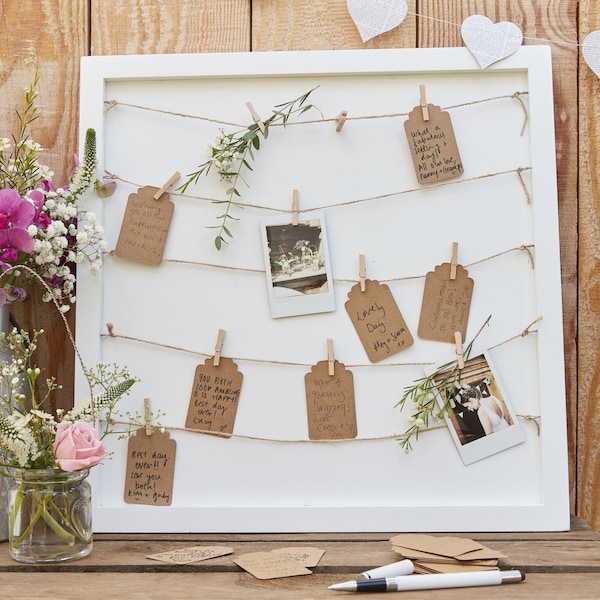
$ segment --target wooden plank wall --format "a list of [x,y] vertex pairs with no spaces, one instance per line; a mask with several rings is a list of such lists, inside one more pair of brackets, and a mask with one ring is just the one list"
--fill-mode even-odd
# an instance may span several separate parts
[[[13,110],[37,69],[41,77],[39,105],[43,116],[32,127],[32,136],[47,149],[47,162],[54,167],[56,183],[64,181],[71,169],[77,142],[79,58],[85,55],[374,48],[461,46],[460,23],[471,14],[484,14],[494,21],[511,20],[522,28],[526,44],[550,43],[553,54],[564,315],[565,351],[572,509],[600,531],[600,464],[596,439],[600,431],[600,323],[600,263],[598,259],[600,210],[594,201],[598,191],[599,80],[583,62],[580,45],[587,33],[600,28],[600,10],[595,0],[408,0],[409,13],[402,26],[363,44],[349,15],[346,0],[102,0],[30,0],[26,2],[6,0],[0,4],[0,120],[2,137],[14,121]],[[48,331],[41,358],[65,385],[55,405],[67,406],[72,400],[73,353],[55,312],[35,297],[14,312],[25,328],[43,327]]]

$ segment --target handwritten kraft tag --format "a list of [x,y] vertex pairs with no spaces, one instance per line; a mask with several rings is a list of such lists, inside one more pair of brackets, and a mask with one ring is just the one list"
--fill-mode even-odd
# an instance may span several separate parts
[[310,372],[305,375],[305,388],[306,396],[309,439],[314,440],[326,440],[349,439],[355,438],[357,434],[357,428],[354,396],[353,373],[336,360],[334,364],[334,375],[329,375],[329,361],[321,361],[312,367]]
[[456,279],[451,279],[451,263],[443,263],[427,274],[418,329],[418,336],[423,339],[442,342],[455,343],[455,332],[460,332],[464,341],[466,334],[474,283],[473,279],[469,278],[467,270],[460,265],[456,265]]
[[374,363],[399,352],[413,345],[414,340],[388,286],[373,280],[366,279],[365,284],[365,291],[361,291],[360,284],[353,286],[349,293],[345,307],[370,361]]
[[117,256],[148,265],[155,266],[161,263],[169,229],[174,210],[174,205],[169,199],[169,194],[163,192],[157,201],[153,196],[160,190],[156,187],[146,186],[138,189],[137,193],[133,193],[129,197],[115,251]]
[[201,430],[206,432],[230,436],[233,432],[243,378],[243,374],[239,371],[236,363],[231,358],[221,357],[218,366],[214,366],[214,358],[206,358],[204,365],[198,365],[196,369],[191,394],[185,428]]
[[458,177],[463,173],[463,167],[449,113],[441,110],[439,106],[427,104],[428,120],[424,119],[422,106],[418,105],[409,114],[408,120],[404,124],[406,134],[414,166],[416,176],[420,184],[434,183]]
[[174,472],[176,451],[176,441],[171,439],[168,432],[154,431],[151,435],[147,435],[144,427],[137,431],[135,436],[130,437],[128,443],[124,499],[125,503],[159,506],[170,506],[172,501]]

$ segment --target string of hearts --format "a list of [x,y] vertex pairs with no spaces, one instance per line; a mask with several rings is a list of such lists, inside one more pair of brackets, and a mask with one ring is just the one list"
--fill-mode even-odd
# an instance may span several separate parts
[[[156,425],[156,428],[162,431],[181,431],[227,438],[234,438],[258,441],[294,443],[329,443],[379,441],[397,439],[402,435],[396,433],[382,436],[360,437],[349,439],[279,439],[232,433],[223,434],[210,430],[194,429],[185,427]],[[113,324],[107,323],[108,334],[103,334],[108,336],[167,348],[205,357],[210,357],[208,355],[180,348],[122,335],[115,334]],[[490,347],[489,351],[511,342],[538,331],[532,328],[541,321],[544,317],[538,316],[519,333],[508,338]],[[269,362],[294,366],[311,367],[306,363],[295,363],[279,361],[267,361],[259,359],[242,359],[234,356],[233,361],[243,361],[264,363]],[[538,435],[540,434],[540,419],[539,415],[518,414],[517,416],[528,422],[532,422],[536,427]],[[129,428],[137,424],[131,421],[122,421],[111,417],[111,425],[123,425]],[[397,363],[393,365],[389,364],[386,366],[425,366],[432,363]],[[419,433],[445,428],[446,424],[430,425]],[[346,365],[355,368],[362,365]]]
[[[486,16],[477,14],[467,17],[461,24],[461,36],[465,45],[483,69],[515,53],[521,47],[524,37],[519,26],[510,21],[494,22]],[[408,14],[418,17],[457,26],[460,24],[418,13],[409,13],[406,0],[347,0],[348,11],[357,28],[363,42],[389,31],[401,25]],[[596,76],[600,77],[600,29],[588,34],[581,45],[577,43],[551,40],[541,40],[537,38],[527,38],[537,41],[548,41],[576,46],[581,46],[584,60]]]

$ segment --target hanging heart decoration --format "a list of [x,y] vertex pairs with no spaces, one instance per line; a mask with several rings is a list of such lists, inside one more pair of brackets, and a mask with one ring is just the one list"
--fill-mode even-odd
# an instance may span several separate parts
[[400,25],[404,20],[408,11],[408,6],[406,0],[347,0],[347,4],[348,10],[358,30],[363,42],[367,41],[374,37],[391,30]]
[[511,55],[519,49],[522,43],[523,37],[521,29],[513,23],[509,22],[494,23],[484,15],[474,15],[465,19],[461,27],[461,35],[466,46],[474,56],[482,68],[486,67]]
[[587,35],[582,44],[582,51],[584,59],[587,64],[598,77],[600,77],[600,30],[596,30]]

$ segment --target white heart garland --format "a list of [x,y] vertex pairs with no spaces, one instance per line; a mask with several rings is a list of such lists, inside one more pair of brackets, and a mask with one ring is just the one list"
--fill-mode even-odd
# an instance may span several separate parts
[[347,8],[358,30],[363,42],[365,42],[400,25],[404,20],[408,11],[408,6],[406,0],[347,0]]
[[513,23],[507,21],[495,23],[483,15],[474,15],[465,19],[461,27],[461,35],[466,46],[474,56],[483,69],[500,60],[509,56],[518,50],[522,44],[523,36],[521,29]]
[[582,44],[582,51],[584,59],[587,64],[598,77],[600,77],[600,30],[596,30],[587,35]]

